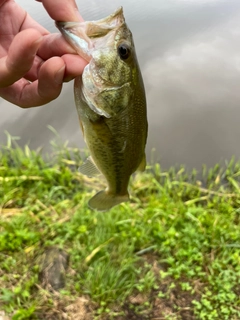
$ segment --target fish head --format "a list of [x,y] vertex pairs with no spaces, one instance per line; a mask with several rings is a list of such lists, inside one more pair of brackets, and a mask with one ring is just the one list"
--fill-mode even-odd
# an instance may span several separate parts
[[103,19],[91,22],[56,22],[57,26],[67,41],[76,51],[81,56],[90,63],[85,68],[82,77],[82,84],[81,88],[74,88],[82,91],[82,98],[93,111],[102,116],[109,118],[128,106],[135,86],[141,81],[141,74],[138,65],[134,45],[132,34],[125,22],[122,8],[118,8],[114,13]]

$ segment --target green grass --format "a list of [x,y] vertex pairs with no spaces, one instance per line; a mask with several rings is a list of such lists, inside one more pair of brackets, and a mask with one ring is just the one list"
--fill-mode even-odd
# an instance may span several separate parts
[[[87,202],[94,193],[104,187],[104,182],[100,179],[89,179],[78,173],[78,168],[82,161],[78,150],[64,146],[45,158],[37,151],[18,147],[12,138],[8,137],[8,143],[0,149],[0,310],[13,319],[144,319],[217,319],[236,320],[240,318],[240,164],[232,161],[222,168],[218,165],[208,171],[205,167],[199,174],[195,171],[189,173],[183,168],[173,169],[163,173],[159,164],[148,167],[145,173],[135,175],[130,183],[131,202],[120,205],[105,213],[91,211],[87,206]],[[70,254],[70,265],[67,271],[65,288],[59,292],[51,292],[41,287],[38,278],[39,268],[39,258],[48,246],[57,246]]]

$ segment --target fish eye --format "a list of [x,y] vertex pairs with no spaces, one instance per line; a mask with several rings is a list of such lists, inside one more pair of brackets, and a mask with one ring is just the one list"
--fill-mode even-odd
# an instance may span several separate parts
[[118,51],[119,55],[122,60],[125,60],[130,56],[131,52],[131,51],[128,45],[124,44],[120,44],[118,47]]

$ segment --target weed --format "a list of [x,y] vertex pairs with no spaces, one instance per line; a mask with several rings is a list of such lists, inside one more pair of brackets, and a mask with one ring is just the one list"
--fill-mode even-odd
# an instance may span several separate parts
[[[4,310],[13,319],[57,319],[68,314],[69,319],[77,319],[74,309],[82,310],[85,319],[208,319],[236,320],[240,318],[240,234],[239,230],[240,212],[240,194],[239,190],[240,164],[233,161],[227,164],[225,169],[218,166],[208,170],[204,167],[202,172],[187,173],[183,167],[163,172],[159,164],[149,167],[145,173],[135,175],[130,183],[131,202],[116,207],[104,214],[92,211],[87,207],[87,201],[91,196],[93,189],[99,189],[103,187],[101,180],[89,179],[82,176],[77,170],[81,162],[79,150],[65,147],[54,151],[52,156],[42,156],[40,150],[35,151],[28,148],[19,148],[14,140],[9,135],[7,144],[0,151],[0,310]],[[66,287],[58,293],[51,293],[39,286],[38,275],[39,269],[37,256],[49,246],[57,246],[70,254],[70,266],[66,276]]]

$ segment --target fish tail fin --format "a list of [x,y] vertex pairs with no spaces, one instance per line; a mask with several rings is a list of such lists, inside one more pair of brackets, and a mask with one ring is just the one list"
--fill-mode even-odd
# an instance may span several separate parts
[[123,202],[125,202],[129,201],[129,195],[128,193],[124,195],[119,195],[109,194],[107,191],[103,190],[99,192],[89,200],[88,204],[91,209],[95,209],[99,211],[106,211],[111,209],[112,207],[117,205]]

